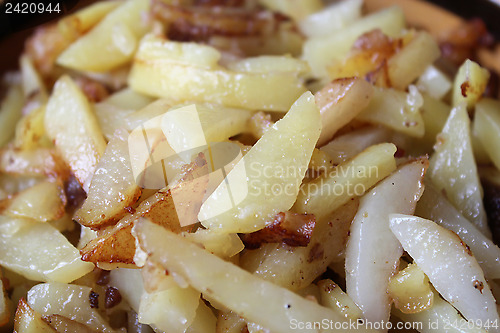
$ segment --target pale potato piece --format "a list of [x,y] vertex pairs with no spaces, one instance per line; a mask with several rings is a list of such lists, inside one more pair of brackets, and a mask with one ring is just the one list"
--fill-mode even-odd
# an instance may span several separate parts
[[489,71],[487,69],[483,68],[475,62],[467,59],[459,69],[454,81],[452,95],[453,106],[458,107],[461,103],[466,102],[468,108],[472,108],[482,95],[487,86],[490,75]]
[[145,292],[141,270],[137,269],[118,268],[111,271],[110,274],[110,285],[117,288],[120,292],[123,298],[132,309],[136,312],[138,312],[141,299],[141,297]]
[[98,332],[94,330],[85,325],[61,315],[56,314],[54,315],[44,316],[42,319],[58,332],[86,333],[94,333]]
[[145,95],[138,93],[127,87],[121,90],[114,93],[104,100],[103,103],[110,104],[115,106],[119,108],[128,109],[139,110],[145,107],[154,101],[153,99]]
[[184,288],[178,286],[174,286],[168,289],[149,294],[145,292],[141,297],[138,314],[138,321],[144,324],[148,324],[163,331],[175,333],[184,333],[194,320],[200,299],[200,292],[197,291],[190,287]]
[[384,127],[364,127],[339,136],[335,138],[327,144],[321,147],[320,150],[326,153],[330,157],[333,164],[340,164],[354,157],[370,146],[385,142],[389,142],[391,138],[391,131]]
[[[109,71],[125,64],[131,60],[141,37],[146,33],[149,28],[147,20],[143,20],[143,13],[146,13],[149,7],[149,2],[142,0],[131,0],[123,3],[109,14],[89,32],[77,40],[66,49],[57,59],[58,64],[69,68],[83,71],[100,72]],[[95,50],[99,50],[99,56],[95,56]]]
[[307,16],[298,22],[300,31],[307,37],[327,36],[329,34],[333,32],[346,27],[361,17],[361,12],[363,1],[361,0],[346,0],[330,4],[328,7]]
[[215,232],[214,230],[201,228],[192,233],[182,233],[182,236],[194,243],[202,245],[205,249],[211,253],[216,255],[221,258],[226,259],[230,258],[239,253],[243,250],[245,246],[237,234],[228,234]]
[[14,146],[22,150],[33,150],[42,147],[52,147],[53,145],[51,141],[46,134],[44,122],[45,114],[45,105],[42,105],[23,117],[17,124],[15,133]]
[[[158,97],[176,99],[187,101],[216,103],[231,107],[244,108],[253,110],[257,109],[273,111],[287,111],[293,103],[305,90],[302,81],[298,76],[299,72],[282,71],[276,70],[268,73],[254,72],[238,72],[229,70],[217,64],[221,54],[215,49],[205,45],[169,41],[149,34],[142,40],[135,58],[131,73],[129,77],[129,84],[132,89],[141,93]],[[281,94],[268,94],[276,87],[280,87]]]
[[15,132],[17,122],[21,119],[22,115],[22,110],[24,103],[23,91],[21,86],[14,84],[9,87],[7,92],[0,105],[0,147],[4,146],[7,142],[11,139]]
[[375,88],[370,104],[355,118],[359,120],[371,123],[385,126],[399,132],[406,134],[410,136],[419,138],[423,137],[425,132],[424,121],[420,111],[423,104],[423,100],[421,95],[415,86],[410,86],[408,93],[390,88]]
[[2,214],[15,218],[18,217],[32,219],[41,222],[53,221],[62,218],[65,213],[66,197],[64,191],[64,186],[61,180],[53,181],[47,180],[39,183],[17,194],[12,198],[0,202],[0,210]]
[[424,333],[486,333],[488,330],[482,329],[481,325],[477,325],[472,321],[468,321],[463,318],[456,309],[437,295],[434,295],[433,306],[426,310],[421,312],[408,314],[400,311],[396,309],[393,311],[394,315],[406,322],[410,322],[419,332]]
[[470,120],[466,109],[465,102],[452,109],[444,128],[438,137],[438,142],[435,148],[435,153],[430,157],[429,176],[438,191],[445,191],[448,200],[486,236],[491,238],[491,233],[488,227],[486,215],[482,200],[482,190],[471,145]]
[[307,1],[297,0],[259,0],[260,4],[274,11],[277,11],[289,16],[295,20],[299,20],[310,14],[322,9],[323,5],[322,1],[318,0],[311,0]]
[[123,108],[104,101],[99,103],[94,104],[94,108],[96,117],[103,134],[107,141],[111,140],[116,130],[123,129],[129,130],[128,124],[126,120],[129,115],[133,114],[136,110],[129,108]]
[[482,320],[482,323],[500,321],[496,306],[495,299],[480,267],[470,250],[456,234],[442,227],[431,221],[418,217],[399,214],[393,214],[390,218],[390,227],[393,232],[404,248],[429,278],[436,290],[469,320]]
[[440,100],[451,90],[452,85],[451,81],[443,72],[433,65],[429,65],[426,69],[420,76],[415,84],[419,90],[423,95],[427,95],[433,98]]
[[360,199],[360,205],[351,225],[350,234],[345,253],[346,289],[347,293],[362,310],[365,318],[371,322],[389,321],[391,300],[387,292],[390,277],[396,273],[403,250],[399,242],[389,229],[388,219],[390,214],[396,213],[407,214],[413,214],[418,200],[423,192],[423,178],[429,162],[425,158],[404,165],[377,185],[373,189]]
[[474,117],[473,130],[487,153],[498,170],[500,170],[500,101],[489,99],[483,99],[476,104],[475,115]]
[[454,207],[444,196],[427,183],[424,193],[417,205],[416,213],[414,214],[433,221],[445,228],[454,232],[468,245],[488,279],[496,279],[500,278],[500,248],[497,246],[479,230]]
[[[294,103],[289,112],[268,131],[264,135],[234,167],[228,174],[226,179],[202,205],[198,217],[204,226],[224,233],[245,232],[251,232],[259,230],[279,212],[286,211],[293,205],[317,140],[320,134],[320,115],[311,93],[305,93]],[[291,163],[294,170],[287,171]],[[278,193],[273,193],[277,187]],[[262,170],[267,170],[265,175]]]
[[85,33],[99,22],[104,17],[110,12],[120,5],[121,1],[110,0],[94,3],[82,9],[71,15],[64,17],[57,22],[58,29],[66,38],[69,42],[74,40]]
[[441,53],[438,45],[434,38],[429,33],[422,31],[420,31],[413,37],[409,43],[404,46],[401,50],[391,57],[387,63],[387,70],[391,86],[397,89],[404,90],[414,81],[423,74],[427,67],[439,58]]
[[363,313],[350,297],[345,293],[342,290],[336,283],[331,280],[327,279],[328,280],[322,280],[318,282],[318,286],[320,291],[320,296],[321,304],[325,306],[330,308],[339,310],[343,313],[345,317],[353,321],[357,321],[358,319],[363,318]]
[[354,197],[363,195],[366,191],[379,181],[387,176],[396,169],[394,154],[397,148],[392,144],[387,143],[370,146],[352,159],[339,165],[325,174],[304,185],[299,194],[293,208],[295,212],[314,214],[318,221],[329,215],[336,209],[347,202]]
[[82,206],[76,212],[74,218],[77,222],[87,227],[97,228],[105,226],[116,222],[120,219],[128,212],[126,207],[132,207],[139,198],[141,194],[141,190],[133,176],[129,154],[128,139],[128,132],[125,130],[117,130],[107,147],[97,166],[91,182],[87,197]]
[[216,327],[216,333],[241,333],[245,328],[247,324],[244,318],[235,313],[231,311],[219,311],[217,318]]
[[[141,220],[136,226],[136,231],[141,248],[147,252],[150,260],[157,262],[170,272],[180,275],[194,288],[250,321],[254,322],[267,328],[273,332],[289,332],[292,321],[302,322],[327,320],[340,321],[346,321],[342,314],[318,305],[299,296],[290,291],[258,278],[230,263],[224,261],[180,237],[145,220]],[[312,331],[297,329],[298,332]],[[314,331],[319,332],[326,331],[319,329]]]
[[10,313],[7,301],[8,297],[4,288],[4,284],[2,279],[3,277],[0,270],[0,327],[8,323],[10,317]]
[[319,276],[324,273],[331,262],[339,260],[347,242],[350,224],[357,211],[359,203],[358,198],[353,198],[330,214],[317,221],[313,234],[309,243],[306,247],[288,247],[279,243],[262,245],[259,249],[246,251],[242,253],[240,260],[240,266],[257,276],[278,285],[291,290],[299,290],[309,285]]
[[24,96],[26,99],[35,97],[39,102],[46,102],[47,98],[47,90],[43,81],[33,63],[31,59],[26,55],[22,55],[19,62],[22,78],[22,83]]
[[404,313],[416,313],[424,311],[432,307],[435,296],[428,278],[422,270],[415,264],[409,264],[406,268],[400,271],[395,275],[391,277],[388,286],[388,292],[394,303],[395,308]]
[[316,103],[320,111],[322,127],[320,138],[318,139],[317,146],[321,146],[330,141],[336,132],[341,128],[347,124],[369,105],[371,99],[373,94],[373,89],[372,85],[363,79],[355,78],[349,78],[337,79],[326,85],[319,91],[315,95]]
[[69,76],[63,76],[56,83],[54,89],[46,107],[45,118],[45,127],[47,134],[54,142],[57,148],[65,161],[70,167],[73,173],[84,189],[88,190],[88,185],[100,158],[104,152],[106,144],[93,110],[86,97],[72,80]]
[[77,249],[56,229],[47,223],[41,223],[24,219],[0,216],[0,264],[5,267],[29,279],[36,281],[56,281],[68,283],[90,272],[95,267],[92,264],[83,262]]
[[346,28],[338,30],[326,36],[322,36],[310,38],[304,43],[303,50],[303,58],[308,62],[315,77],[323,78],[327,77],[326,67],[337,61],[341,61],[348,53],[356,39],[364,33],[379,28],[384,33],[392,37],[397,36],[405,26],[405,20],[402,10],[398,7],[391,7],[375,13],[373,13],[354,22]]
[[92,290],[90,287],[59,283],[54,282],[37,285],[30,289],[27,295],[27,299],[28,303],[32,308],[43,316],[48,316],[56,314],[61,315],[82,324],[86,325],[90,328],[98,332],[109,333],[116,333],[98,312],[90,306],[89,296]]
[[423,100],[423,104],[421,109],[421,113],[424,123],[425,131],[424,135],[421,139],[421,143],[423,151],[428,152],[432,151],[433,147],[436,143],[438,134],[441,132],[446,122],[452,108],[447,104],[425,93],[422,94]]
[[285,72],[296,73],[300,75],[306,75],[310,70],[308,64],[304,61],[293,57],[289,55],[280,56],[266,55],[252,57],[228,62],[226,65],[228,69],[236,72],[259,73],[280,72],[287,73]]
[[15,316],[14,333],[53,333],[58,332],[42,319],[40,314],[31,308],[29,304],[23,299],[21,299],[18,304]]
[[57,152],[52,149],[45,148],[41,148],[34,150],[21,150],[13,148],[7,148],[0,151],[0,171],[10,175],[15,175],[31,177],[36,177],[43,176],[51,178],[60,178],[64,180],[68,178],[70,173],[65,163]]
[[[186,333],[216,333],[216,325],[217,319],[209,306],[208,306],[200,298],[198,307],[196,311],[196,314],[191,325],[187,328]],[[229,331],[224,333],[230,333]]]

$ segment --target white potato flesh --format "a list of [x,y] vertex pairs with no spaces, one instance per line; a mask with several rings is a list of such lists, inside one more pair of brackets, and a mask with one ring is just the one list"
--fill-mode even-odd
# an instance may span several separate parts
[[422,138],[425,132],[424,122],[420,110],[423,104],[423,100],[421,95],[415,86],[410,86],[408,93],[390,88],[375,88],[370,104],[356,117],[356,119],[379,125],[382,125],[413,137]]
[[185,288],[174,286],[168,289],[156,292],[150,294],[146,293],[142,295],[139,307],[138,315],[138,319],[140,323],[152,325],[156,328],[170,333],[183,333],[192,323],[196,315],[196,311],[198,307],[201,293],[189,287]]
[[142,94],[138,93],[127,87],[111,95],[101,102],[106,104],[110,104],[119,108],[126,109],[139,110],[145,107],[154,101],[153,99],[149,97]]
[[[324,320],[338,322],[345,321],[345,317],[339,312],[335,312],[303,298],[288,290],[256,277],[240,268],[215,256],[182,238],[182,237],[142,219],[135,227],[138,240],[142,249],[148,253],[149,259],[159,264],[164,268],[184,278],[190,286],[248,320],[263,326],[274,332],[290,333],[290,325],[293,319],[299,322],[320,322]],[[298,328],[296,332],[322,332],[326,330],[320,328],[311,330]]]
[[339,165],[331,170],[327,170],[325,174],[304,185],[304,189],[301,190],[294,205],[293,210],[300,213],[310,213],[315,215],[318,221],[329,215],[336,209],[347,202],[354,197],[363,195],[366,191],[379,181],[387,176],[396,169],[396,163],[394,157],[397,148],[392,144],[388,143],[384,143],[369,147],[356,156],[352,159]]
[[347,27],[325,36],[314,37],[309,39],[304,43],[303,50],[303,57],[310,65],[313,75],[324,79],[327,75],[326,67],[346,56],[356,39],[364,33],[379,28],[384,33],[392,37],[397,36],[405,26],[405,21],[403,11],[398,7],[391,7],[366,16],[354,22]]
[[[144,0],[130,0],[125,2],[110,13],[98,24],[89,32],[77,40],[66,49],[57,59],[58,64],[69,68],[83,71],[98,72],[102,72],[114,69],[129,62],[133,56],[140,39],[148,30],[148,24],[143,16],[147,11],[149,6],[149,2]],[[99,50],[99,56],[95,56],[95,50]]]
[[427,185],[423,195],[418,203],[415,215],[431,220],[446,228],[454,232],[468,245],[485,274],[488,279],[500,279],[500,249],[493,241],[486,237],[468,220],[441,194],[431,186]]
[[106,145],[105,141],[92,108],[86,97],[74,82],[69,76],[63,76],[55,84],[54,89],[46,107],[45,118],[45,127],[47,134],[54,142],[65,162],[69,165],[75,176],[81,185],[88,184],[100,158],[104,152]]
[[45,180],[17,194],[11,199],[6,200],[7,206],[1,213],[13,217],[19,217],[31,219],[41,222],[53,221],[62,218],[65,213],[66,197],[64,193],[63,183],[60,181],[55,181]]
[[391,57],[387,63],[388,69],[388,74],[391,86],[397,89],[405,90],[411,83],[424,73],[427,67],[440,57],[441,52],[437,43],[433,37],[427,32],[421,31],[416,34],[408,44],[404,46],[401,50]]
[[209,252],[216,255],[221,258],[227,259],[232,257],[240,252],[245,248],[243,243],[237,234],[231,234],[219,233],[209,229],[200,229],[193,233],[181,233],[185,238],[194,243],[202,245]]
[[416,84],[417,88],[423,93],[427,94],[432,97],[437,99],[441,99],[451,90],[452,84],[449,78],[440,70],[433,65],[430,65],[420,76]]
[[348,133],[335,138],[327,144],[321,147],[320,150],[326,153],[331,159],[333,164],[339,164],[352,158],[370,146],[389,141],[391,137],[391,131],[383,127],[365,127],[360,129],[352,131]]
[[475,62],[467,59],[459,69],[454,81],[452,96],[454,106],[457,106],[465,101],[468,108],[472,108],[475,104],[482,96],[487,86],[490,75],[489,71],[487,69],[483,68]]
[[57,331],[42,319],[40,314],[32,309],[28,303],[23,299],[21,299],[17,307],[16,316],[15,314],[14,332],[19,333],[54,333]]
[[326,36],[333,32],[346,27],[361,17],[361,9],[363,2],[362,0],[344,0],[346,1],[337,2],[330,5],[326,8],[307,16],[303,19],[299,21],[299,29],[305,36],[310,37]]
[[402,166],[361,198],[358,211],[351,225],[349,238],[345,254],[346,288],[347,293],[362,310],[365,318],[369,321],[374,322],[389,321],[391,301],[387,292],[390,277],[396,272],[403,250],[400,243],[391,232],[389,226],[389,215],[394,213],[413,214],[418,200],[423,192],[423,178],[429,162],[425,159],[421,159]]
[[193,321],[186,331],[186,333],[216,333],[216,325],[217,319],[214,314],[210,307],[206,305],[204,301],[200,299],[198,307],[196,311],[196,315]]
[[438,295],[435,295],[433,301],[433,306],[424,311],[415,313],[404,313],[396,309],[392,312],[395,316],[407,322],[411,323],[416,330],[422,333],[486,333],[488,330],[483,329],[481,324],[478,325],[474,322],[465,320],[458,312],[456,309]]
[[56,229],[48,223],[41,223],[25,219],[0,216],[0,265],[5,267],[29,279],[36,281],[55,281],[68,283],[92,271],[95,265],[81,261],[79,251]]
[[129,155],[128,136],[128,132],[123,129],[116,131],[99,162],[93,175],[87,197],[83,204],[75,213],[74,219],[84,226],[91,227],[99,227],[111,224],[117,221],[124,216],[127,212],[126,208],[133,206],[140,196],[141,190],[137,184],[133,174]]
[[429,278],[432,284],[440,294],[458,310],[462,313],[465,318],[471,321],[479,320],[492,322],[500,320],[497,310],[495,299],[480,267],[470,250],[457,235],[432,221],[418,217],[399,214],[393,214],[390,218],[390,227],[393,232],[404,248]]
[[53,282],[49,283],[39,284],[30,289],[27,295],[28,304],[37,312],[44,316],[58,314],[85,325],[99,332],[108,333],[113,333],[115,332],[96,310],[91,307],[89,297],[92,290],[90,287]]
[[373,94],[373,89],[372,85],[363,79],[357,78],[345,78],[332,81],[326,85],[315,94],[316,103],[320,111],[322,127],[320,138],[318,139],[317,146],[321,146],[330,141],[336,132],[341,128],[346,125],[368,106]]
[[32,60],[26,55],[22,55],[19,61],[22,78],[23,92],[25,98],[36,96],[39,101],[46,101],[47,97],[47,93],[45,85],[42,80],[37,70],[34,65]]
[[442,131],[438,136],[435,148],[435,153],[431,156],[428,175],[438,191],[444,191],[448,200],[486,236],[491,238],[491,233],[488,227],[486,214],[484,208],[482,198],[482,190],[472,149],[471,141],[470,122],[465,103],[463,103],[453,108]]
[[[234,167],[228,174],[226,179],[202,205],[198,217],[204,226],[224,233],[251,232],[262,229],[267,221],[272,221],[277,213],[290,209],[297,197],[302,180],[305,174],[315,146],[320,134],[321,123],[319,111],[315,104],[314,99],[311,93],[305,93],[294,104],[284,118],[274,124]],[[278,188],[279,194],[275,195],[270,188]],[[247,195],[241,199],[236,196],[240,194]],[[232,193],[235,197],[228,197],[227,193]],[[293,170],[286,172],[292,166]]]
[[424,136],[422,138],[422,145],[425,152],[432,151],[437,139],[437,135],[441,132],[447,120],[451,110],[451,108],[448,104],[433,97],[425,93],[422,94],[423,100],[423,104],[421,110],[422,117],[424,122],[425,132]]
[[259,73],[278,72],[286,72],[297,73],[300,75],[306,74],[309,70],[308,64],[304,61],[293,57],[289,55],[280,56],[270,55],[264,55],[260,56],[245,58],[227,63],[227,68],[237,72]]
[[17,122],[21,119],[22,115],[22,109],[24,104],[24,100],[23,93],[21,86],[17,85],[11,85],[0,105],[0,147],[4,146],[13,136],[15,132]]
[[117,288],[124,299],[127,303],[135,312],[139,311],[140,304],[142,296],[145,292],[141,270],[137,269],[119,268],[111,271],[110,274],[110,285]]
[[490,99],[483,99],[476,104],[473,128],[474,133],[478,138],[482,146],[497,169],[500,170],[500,104],[498,101]]
[[130,115],[134,113],[136,110],[128,108],[124,108],[105,102],[95,103],[94,106],[95,114],[97,118],[103,134],[109,142],[116,130],[124,128],[128,129],[126,118]]
[[[305,90],[298,71],[291,72],[288,68],[284,72],[279,70],[263,73],[258,71],[248,72],[233,71],[217,64],[221,54],[214,48],[198,44],[169,41],[149,34],[141,41],[129,78],[129,84],[132,89],[141,93],[153,96],[187,101],[217,103],[230,107],[244,108],[254,110],[287,111],[293,103]],[[280,89],[280,94],[269,94],[276,89]]]

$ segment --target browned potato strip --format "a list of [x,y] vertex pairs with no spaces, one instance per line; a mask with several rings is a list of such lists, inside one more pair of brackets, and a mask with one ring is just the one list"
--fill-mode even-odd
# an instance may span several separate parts
[[2,214],[14,217],[23,217],[33,219],[41,222],[45,222],[57,220],[63,217],[65,212],[66,198],[64,191],[62,180],[55,181],[44,181],[19,193],[12,198],[0,201],[0,208]]
[[53,333],[58,332],[44,321],[42,319],[40,314],[33,310],[25,300],[23,297],[19,302],[15,316],[14,332],[19,333]]
[[[135,246],[135,240],[131,233],[132,227],[139,217],[145,217],[157,224],[176,233],[192,229],[192,224],[183,228],[185,221],[196,218],[203,198],[208,180],[208,177],[194,177],[207,172],[206,162],[199,161],[190,166],[179,183],[171,189],[167,188],[161,190],[142,202],[138,207],[119,221],[117,225],[104,230],[101,235],[87,244],[81,251],[83,261],[95,262],[134,264]],[[175,201],[183,204],[177,206]]]
[[320,137],[316,146],[321,146],[328,142],[339,129],[348,123],[358,115],[361,111],[367,107],[371,99],[373,93],[373,89],[371,85],[363,79],[355,78],[345,78],[335,80],[327,85],[315,94],[316,103],[321,113],[322,128]]
[[314,215],[300,214],[287,211],[278,213],[270,224],[266,224],[266,227],[256,232],[242,235],[242,239],[247,249],[259,248],[263,243],[283,243],[292,246],[301,246],[303,247],[308,245],[315,226],[315,219]]
[[43,315],[42,320],[49,324],[53,328],[58,332],[86,333],[98,333],[98,332],[81,323],[61,315],[55,314],[54,315],[44,316]]
[[74,219],[81,224],[88,227],[97,228],[111,224],[122,218],[127,212],[127,207],[131,207],[139,198],[141,194],[141,188],[137,185],[132,172],[129,155],[128,138],[128,132],[125,130],[117,130],[108,145],[102,157],[96,167],[96,171],[92,179],[87,198],[80,209],[75,214]]

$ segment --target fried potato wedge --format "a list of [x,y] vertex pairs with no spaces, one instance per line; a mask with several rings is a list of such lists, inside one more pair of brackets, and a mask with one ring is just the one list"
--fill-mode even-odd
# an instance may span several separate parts
[[360,205],[357,213],[351,225],[349,238],[345,254],[346,288],[348,294],[362,310],[365,318],[372,322],[389,321],[391,301],[387,292],[390,277],[396,272],[403,250],[398,240],[391,232],[388,221],[389,215],[394,213],[413,214],[418,200],[423,192],[423,179],[429,161],[425,158],[402,166],[391,175],[382,181],[364,196],[360,200]]
[[14,146],[22,150],[33,150],[42,147],[52,148],[53,144],[46,134],[44,122],[45,114],[45,104],[23,117],[17,124],[15,133]]
[[403,247],[412,257],[427,276],[437,291],[469,320],[482,320],[483,323],[500,321],[495,300],[480,267],[470,250],[456,234],[444,228],[429,220],[413,216],[394,214],[390,218],[390,227],[396,237],[401,243]]
[[55,333],[58,332],[42,319],[40,314],[31,308],[31,307],[23,297],[19,302],[16,312],[15,316],[14,333]]
[[52,94],[47,105],[45,115],[45,128],[48,135],[54,142],[56,147],[65,161],[70,167],[73,173],[82,186],[87,190],[91,177],[94,173],[95,169],[100,158],[104,152],[106,144],[93,110],[87,99],[69,76],[63,76],[56,83]]
[[84,226],[94,228],[100,228],[114,223],[127,214],[127,207],[132,207],[139,198],[141,194],[141,188],[137,185],[132,172],[128,146],[128,132],[125,130],[117,130],[111,140],[108,144],[104,153],[96,167],[96,171],[93,175],[87,197],[82,206],[75,212],[74,219]]
[[410,264],[404,269],[400,271],[389,280],[388,289],[389,296],[393,299],[395,307],[403,313],[416,313],[424,311],[432,307],[435,296],[428,278],[422,270],[415,264]]
[[90,301],[90,295],[92,291],[91,287],[53,282],[47,283],[39,284],[30,289],[27,295],[27,299],[28,303],[32,308],[43,316],[60,315],[87,326],[92,329],[98,332],[109,333],[116,333],[103,318],[96,309],[92,308]]
[[17,122],[21,119],[22,115],[22,108],[24,104],[23,92],[21,86],[17,85],[11,85],[0,105],[0,147],[4,146],[12,137],[14,135]]
[[60,181],[49,181],[41,182],[17,194],[12,198],[0,201],[0,211],[3,208],[2,214],[15,218],[18,217],[32,219],[41,222],[45,222],[57,220],[63,217],[65,213],[65,208],[67,200],[64,191],[63,183]]
[[363,318],[363,313],[350,297],[334,282],[328,279],[324,280],[318,281],[318,285],[320,294],[320,303],[325,306],[331,308],[340,310],[344,315],[347,318],[353,321],[356,321]]
[[430,157],[429,176],[438,191],[443,191],[450,202],[484,234],[488,237],[491,237],[491,233],[488,227],[486,215],[482,199],[482,190],[475,161],[472,150],[471,139],[470,122],[465,103],[463,103],[452,109],[452,110],[442,131],[437,138],[438,141],[435,147],[435,153]]
[[34,150],[21,150],[13,148],[7,148],[0,151],[0,171],[11,175],[34,176],[45,176],[51,178],[55,178],[68,179],[70,173],[68,167],[58,153],[52,149],[46,148],[42,148]]
[[316,146],[322,146],[330,140],[338,130],[347,124],[369,105],[371,99],[373,94],[373,88],[366,80],[355,78],[344,78],[335,80],[325,86],[315,94],[316,103],[320,111],[322,125],[321,134]]
[[489,156],[497,169],[500,170],[500,102],[489,99],[483,99],[476,104],[476,106],[473,127],[473,131],[478,138],[482,146]]
[[90,272],[94,267],[94,265],[82,261],[76,248],[56,229],[48,223],[41,223],[25,219],[0,216],[0,264],[5,267],[29,279],[36,281],[55,281],[68,283]]
[[[221,56],[217,49],[204,45],[169,41],[149,34],[142,40],[135,58],[129,80],[129,84],[132,89],[141,93],[158,97],[173,98],[188,101],[217,103],[230,107],[244,108],[254,110],[287,111],[294,102],[305,90],[297,72],[275,70],[269,73],[232,71],[217,64]],[[280,87],[282,94],[268,94],[275,87]]]
[[[131,60],[141,37],[146,33],[149,28],[147,20],[142,19],[143,14],[147,12],[149,5],[149,1],[139,0],[131,0],[123,3],[117,8],[110,13],[89,32],[77,40],[66,49],[57,59],[57,64],[73,69],[83,71],[98,72],[102,72],[114,69],[123,65]],[[100,50],[98,58],[94,55],[95,49]]]
[[[300,322],[309,322],[325,320],[344,321],[345,319],[341,313],[325,308],[305,299],[290,291],[256,277],[240,268],[217,257],[176,235],[144,219],[136,223],[136,231],[141,248],[148,253],[149,259],[159,263],[166,269],[182,277],[195,289],[249,320],[269,329],[275,332],[290,332],[290,319],[294,319]],[[238,290],[238,297],[235,298],[235,290]],[[240,285],[245,285],[249,287],[241,289]],[[240,302],[241,297],[246,302]]]
[[90,241],[81,251],[83,260],[95,263],[108,263],[139,264],[134,261],[136,249],[135,240],[131,233],[133,225],[139,217],[144,217],[176,233],[192,229],[192,224],[181,224],[181,218],[195,222],[209,178],[203,176],[207,171],[207,165],[192,164],[179,183],[171,188],[162,189],[140,203],[138,207],[124,217],[115,225],[103,230],[98,237]]
[[[305,93],[294,103],[289,112],[268,131],[262,137],[233,168],[228,174],[227,177],[203,204],[200,210],[199,219],[205,227],[227,233],[241,232],[245,233],[259,230],[279,212],[288,210],[293,204],[299,191],[299,187],[305,174],[315,145],[320,133],[320,115],[311,93]],[[272,193],[271,188],[277,188],[278,193]],[[293,170],[286,170],[293,163]],[[231,192],[235,197],[227,196]]]
[[472,108],[475,104],[482,96],[487,86],[490,75],[489,71],[487,69],[483,68],[475,62],[467,59],[459,69],[454,81],[452,94],[453,104],[455,107],[464,102],[466,102],[468,108]]
[[7,301],[8,297],[6,293],[6,292],[2,278],[2,275],[0,271],[0,327],[1,327],[9,322],[10,316],[10,312]]

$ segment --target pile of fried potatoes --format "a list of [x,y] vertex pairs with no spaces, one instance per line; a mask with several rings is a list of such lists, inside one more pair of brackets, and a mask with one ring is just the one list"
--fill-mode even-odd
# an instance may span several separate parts
[[[114,0],[97,2],[56,22],[38,28],[26,42],[17,71],[4,75],[0,111],[0,330],[19,332],[69,332],[268,333],[346,331],[384,331],[409,327],[421,332],[499,332],[500,256],[500,103],[491,83],[496,74],[481,66],[472,52],[477,43],[455,45],[450,36],[445,53],[441,39],[407,23],[402,9],[396,6],[366,13],[362,0],[345,0],[326,5],[319,0]],[[459,29],[485,41],[484,25],[464,22]]]

